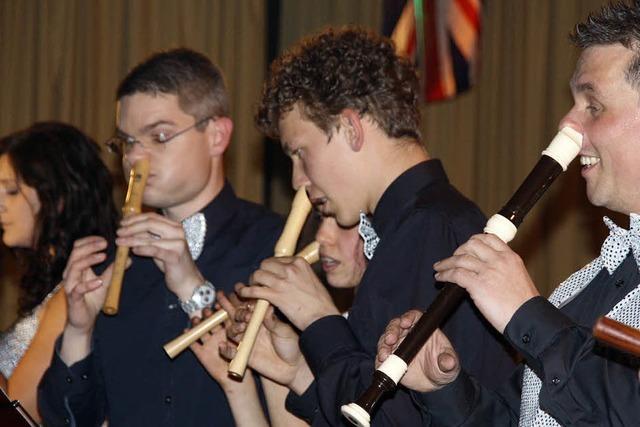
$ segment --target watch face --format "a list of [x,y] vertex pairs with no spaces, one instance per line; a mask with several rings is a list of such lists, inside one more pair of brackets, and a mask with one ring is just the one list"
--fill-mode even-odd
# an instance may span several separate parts
[[203,307],[212,303],[214,299],[214,293],[212,289],[205,285],[201,285],[197,290],[194,296],[194,300],[198,300],[198,303]]
[[215,299],[215,287],[209,282],[205,280],[205,283],[197,288],[195,290],[190,300],[186,301],[181,301],[181,306],[183,310],[188,314],[190,314],[194,311],[210,306],[214,303]]

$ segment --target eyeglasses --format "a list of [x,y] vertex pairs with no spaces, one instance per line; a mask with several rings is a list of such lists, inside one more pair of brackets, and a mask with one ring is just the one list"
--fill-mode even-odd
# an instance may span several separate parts
[[138,139],[119,131],[117,131],[115,135],[106,141],[105,144],[110,152],[120,155],[127,154],[131,152],[136,144],[139,144],[143,147],[151,151],[156,151],[172,140],[185,133],[215,118],[210,116],[197,121],[192,125],[177,132],[172,134],[169,134],[165,132],[160,132],[154,135]]

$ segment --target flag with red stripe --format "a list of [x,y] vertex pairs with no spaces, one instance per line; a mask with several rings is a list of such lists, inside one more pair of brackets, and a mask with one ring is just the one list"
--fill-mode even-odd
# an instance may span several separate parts
[[[474,82],[478,61],[479,39],[481,27],[481,0],[385,0],[385,27],[383,31],[393,39],[398,53],[415,60],[420,72],[423,93],[425,101],[435,101],[449,98],[470,88]],[[394,19],[393,31],[389,30]]]

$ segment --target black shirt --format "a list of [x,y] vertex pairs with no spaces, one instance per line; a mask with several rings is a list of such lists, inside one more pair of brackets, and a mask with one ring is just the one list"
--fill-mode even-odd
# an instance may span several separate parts
[[[380,241],[359,286],[347,320],[339,316],[328,316],[313,323],[301,334],[300,345],[316,380],[302,397],[290,393],[287,402],[288,408],[298,415],[313,421],[313,425],[350,425],[340,414],[340,406],[355,400],[370,383],[374,369],[377,342],[390,320],[413,308],[424,309],[432,302],[440,287],[434,279],[433,263],[448,256],[472,235],[481,232],[487,220],[478,208],[450,185],[439,160],[430,160],[419,164],[406,171],[387,188],[376,207],[372,223]],[[513,365],[506,351],[471,303],[466,300],[444,325],[444,330],[460,350],[463,365],[491,386],[506,377]],[[393,397],[381,403],[377,412],[372,415],[372,425],[419,425],[423,420],[421,411],[414,404],[405,390],[399,389]]]
[[[559,424],[569,426],[640,426],[640,383],[638,379],[638,360],[596,343],[591,332],[597,318],[606,314],[640,283],[640,272],[631,251],[624,261],[611,275],[603,268],[586,288],[559,310],[542,297],[533,298],[519,308],[506,327],[505,334],[514,347],[520,351],[526,362],[543,381],[539,397],[540,407],[557,420]],[[452,384],[436,392],[415,395],[425,410],[433,416],[435,425],[452,426],[517,426],[519,421],[522,380],[524,367],[520,367],[508,382],[494,392],[485,389],[463,371]]]
[[[234,426],[234,421],[223,391],[189,350],[172,360],[164,353],[162,345],[181,334],[189,324],[188,316],[181,310],[178,299],[165,285],[164,276],[151,259],[133,256],[133,263],[125,274],[119,312],[116,316],[98,315],[93,337],[93,349],[88,357],[67,369],[55,351],[52,364],[43,377],[39,389],[39,408],[45,424],[55,426],[69,424],[80,426],[100,425],[105,415],[111,427],[126,426]],[[204,250],[195,262],[202,274],[218,289],[230,292],[236,282],[245,281],[263,259],[271,255],[282,225],[281,218],[260,206],[237,198],[228,182],[219,195],[203,210],[207,223]]]

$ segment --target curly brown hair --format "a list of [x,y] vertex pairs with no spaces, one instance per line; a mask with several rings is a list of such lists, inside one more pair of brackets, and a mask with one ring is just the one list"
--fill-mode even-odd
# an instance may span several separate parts
[[256,124],[261,131],[273,138],[279,138],[278,125],[281,117],[299,103],[302,113],[330,137],[337,123],[336,117],[345,109],[352,109],[362,116],[369,116],[390,138],[402,138],[416,141],[420,140],[418,100],[418,80],[415,68],[408,60],[395,54],[393,41],[368,31],[354,27],[346,27],[342,29],[328,29],[303,40],[272,63],[270,76],[264,84],[262,98],[255,117]]
[[112,197],[112,176],[100,158],[100,147],[89,137],[73,126],[58,122],[39,122],[25,129],[0,138],[0,155],[6,155],[15,172],[18,181],[36,190],[41,207],[36,217],[34,246],[30,248],[15,248],[24,270],[20,282],[19,315],[24,316],[31,312],[60,281],[75,240],[90,235],[100,235],[112,241],[115,237],[119,215]]

